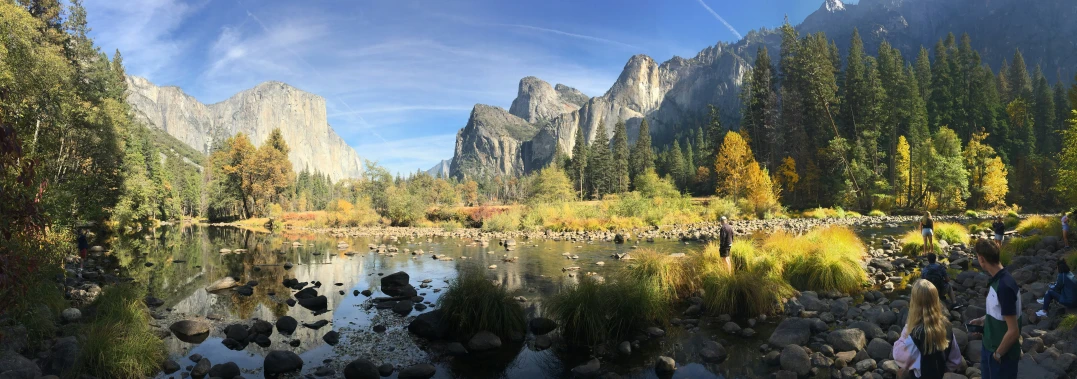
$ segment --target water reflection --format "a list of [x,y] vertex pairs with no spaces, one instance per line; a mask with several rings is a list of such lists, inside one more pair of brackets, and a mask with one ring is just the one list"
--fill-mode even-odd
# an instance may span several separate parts
[[[436,360],[406,334],[406,320],[387,311],[368,310],[368,297],[352,293],[369,290],[379,297],[380,276],[399,271],[409,272],[413,286],[430,279],[428,288],[416,288],[426,303],[433,305],[462,265],[478,265],[488,272],[488,277],[528,300],[525,305],[529,318],[543,315],[542,303],[532,301],[552,294],[590,272],[605,277],[628,263],[611,258],[612,253],[632,252],[631,244],[520,240],[515,250],[507,251],[493,241],[485,248],[466,240],[447,238],[352,238],[337,239],[326,235],[257,233],[233,228],[192,226],[156,229],[151,238],[120,238],[112,241],[113,251],[132,277],[148,286],[150,294],[162,299],[172,311],[169,320],[202,317],[220,321],[202,344],[189,344],[170,337],[165,340],[171,355],[183,367],[195,364],[187,358],[193,353],[208,357],[215,363],[236,362],[248,378],[259,377],[265,354],[273,350],[291,350],[304,359],[304,373],[312,373],[327,358],[335,361],[338,376],[347,362],[361,356],[380,364],[406,365]],[[769,335],[774,325],[756,325],[759,336],[725,341],[731,357],[722,365],[691,363],[703,343],[721,335],[720,325],[705,325],[691,335],[673,327],[665,341],[646,344],[638,355],[603,363],[604,367],[630,377],[654,378],[653,359],[659,353],[672,356],[684,365],[673,377],[709,378],[722,371],[731,377],[766,376],[768,369],[761,366],[757,348]],[[506,347],[492,353],[439,361],[437,378],[464,377],[569,377],[571,368],[590,360],[590,353],[557,349],[533,351],[524,343],[506,343]],[[284,315],[293,317],[301,324],[324,320],[332,322],[318,331],[301,326],[291,335],[272,334],[268,348],[252,344],[237,352],[222,345],[223,326],[258,319],[274,322]],[[321,281],[318,293],[327,297],[329,311],[321,315],[301,307],[285,304],[294,291],[281,284],[286,277],[305,282]],[[229,275],[240,284],[256,281],[252,296],[242,296],[231,290],[208,293],[205,286]],[[660,240],[642,245],[665,253],[697,251],[703,245]],[[398,254],[378,254],[367,249],[369,244],[399,247]],[[341,344],[326,346],[321,337],[331,330],[341,332]],[[371,328],[378,324],[388,327],[389,333],[374,333]],[[450,256],[454,261],[433,260],[433,254]],[[573,260],[561,255],[567,252],[580,258]],[[562,271],[567,267],[580,267],[579,271]],[[423,255],[410,254],[422,249]],[[504,259],[518,257],[514,263]],[[348,247],[338,248],[340,241]]]

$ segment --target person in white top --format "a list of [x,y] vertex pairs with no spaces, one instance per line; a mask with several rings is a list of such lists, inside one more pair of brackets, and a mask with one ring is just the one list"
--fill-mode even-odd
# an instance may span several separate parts
[[929,280],[918,280],[912,288],[907,323],[900,337],[893,346],[893,357],[901,368],[904,377],[904,373],[911,373],[912,377],[924,379],[941,379],[945,373],[958,369],[962,362],[961,350],[957,343],[950,323],[940,301],[936,287]]

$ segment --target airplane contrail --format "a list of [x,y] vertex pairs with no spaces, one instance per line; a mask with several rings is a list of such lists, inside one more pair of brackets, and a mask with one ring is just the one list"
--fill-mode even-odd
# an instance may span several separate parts
[[723,24],[736,36],[738,40],[744,37],[730,24],[705,3],[703,0],[697,0],[700,5],[702,6],[718,20]]
[[643,50],[639,46],[603,38],[567,32],[559,30],[533,26],[522,24],[491,24],[497,26],[512,27],[555,34],[569,37],[597,42],[621,47],[630,49]]

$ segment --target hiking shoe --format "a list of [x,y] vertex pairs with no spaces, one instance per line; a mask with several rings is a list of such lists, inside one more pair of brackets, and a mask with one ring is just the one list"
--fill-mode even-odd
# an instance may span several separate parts
[[1035,314],[1040,317],[1045,317],[1047,316],[1047,312],[1040,310],[1041,311],[1037,311]]
[[1042,305],[1043,303],[1044,305],[1044,300],[1045,299],[1041,298],[1036,300],[1037,303]]

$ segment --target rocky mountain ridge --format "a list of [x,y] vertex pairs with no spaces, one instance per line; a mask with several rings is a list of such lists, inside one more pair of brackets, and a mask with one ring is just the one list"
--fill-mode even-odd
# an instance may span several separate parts
[[207,105],[186,94],[178,87],[160,87],[142,77],[128,76],[128,100],[137,118],[150,127],[160,129],[198,151],[208,155],[215,144],[241,132],[246,134],[256,146],[268,138],[273,129],[279,128],[290,149],[289,158],[297,172],[307,169],[324,173],[334,180],[360,177],[362,173],[362,159],[332,128],[327,121],[325,99],[280,82],[266,82],[237,94],[221,102]]
[[[569,87],[559,84],[553,87],[537,78],[527,77],[521,80],[518,94],[507,113],[515,118],[500,117],[513,128],[536,130],[524,139],[501,136],[494,142],[487,131],[498,128],[496,117],[488,112],[489,106],[477,105],[465,127],[458,133],[456,151],[450,171],[456,177],[523,174],[548,164],[559,149],[566,154],[571,154],[576,130],[582,127],[588,141],[594,141],[597,124],[604,122],[611,137],[617,120],[626,121],[630,141],[635,140],[641,120],[647,117],[655,142],[668,141],[682,126],[695,127],[705,122],[709,104],[721,109],[724,125],[735,128],[739,124],[740,86],[759,47],[766,46],[775,61],[780,55],[780,38],[774,29],[750,32],[734,44],[718,42],[689,59],[676,56],[660,64],[644,54],[630,57],[616,81],[606,93],[586,100],[561,89]],[[1077,70],[1077,37],[1077,24],[1071,21],[1077,14],[1077,3],[1069,0],[1044,0],[1033,2],[1017,0],[862,0],[855,4],[846,4],[840,0],[823,0],[821,6],[796,27],[801,34],[824,32],[845,54],[854,28],[859,29],[867,54],[875,54],[880,43],[885,40],[901,51],[906,60],[913,61],[921,46],[931,49],[937,41],[951,32],[959,36],[967,32],[986,63],[998,70],[1003,59],[1012,58],[1015,48],[1021,48],[1030,69],[1040,63],[1052,79],[1070,80]]]

